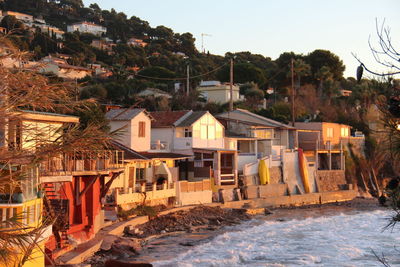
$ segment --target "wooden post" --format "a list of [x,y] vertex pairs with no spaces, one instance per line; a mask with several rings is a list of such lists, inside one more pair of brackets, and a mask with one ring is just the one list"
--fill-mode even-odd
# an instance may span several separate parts
[[152,187],[152,191],[157,191],[157,183],[155,182],[153,182]]
[[163,182],[163,190],[166,190],[168,185],[168,183],[165,179]]
[[142,193],[146,192],[146,182],[141,182],[141,191]]

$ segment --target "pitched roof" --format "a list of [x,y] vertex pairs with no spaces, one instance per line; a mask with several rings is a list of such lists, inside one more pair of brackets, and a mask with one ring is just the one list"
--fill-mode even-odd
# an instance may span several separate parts
[[196,111],[194,112],[193,112],[187,117],[182,121],[175,125],[177,127],[185,127],[190,126],[204,115],[209,111]]
[[151,116],[155,119],[152,122],[152,127],[155,128],[168,127],[172,127],[176,121],[177,121],[187,113],[189,112],[188,110],[185,110],[181,111],[164,111],[150,112]]
[[127,159],[146,160],[150,160],[138,152],[132,149],[131,149],[116,141],[112,140],[111,143],[112,146],[119,150],[123,151],[124,153],[124,158]]
[[106,116],[106,119],[116,121],[128,121],[132,119],[142,112],[146,111],[144,110],[146,109],[134,109],[126,108],[122,108],[120,109],[112,109],[107,112],[105,116]]
[[259,126],[263,126],[277,128],[295,129],[295,128],[291,126],[262,116],[243,109],[235,109],[235,110],[217,115],[216,117],[222,119],[240,121],[249,124],[253,124]]

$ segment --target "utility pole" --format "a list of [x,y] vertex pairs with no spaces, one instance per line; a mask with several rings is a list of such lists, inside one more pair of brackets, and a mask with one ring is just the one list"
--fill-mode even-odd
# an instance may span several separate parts
[[189,62],[187,62],[187,71],[186,86],[186,92],[188,97],[189,95],[190,88],[189,81],[189,77],[190,79],[189,74],[190,76],[189,71],[190,71]]
[[291,83],[292,87],[291,100],[291,105],[292,121],[292,125],[294,128],[295,124],[295,102],[294,104],[295,96],[294,79],[294,60],[292,57],[291,62]]
[[230,97],[229,110],[232,111],[233,111],[233,66],[234,62],[233,61],[233,56],[230,61]]

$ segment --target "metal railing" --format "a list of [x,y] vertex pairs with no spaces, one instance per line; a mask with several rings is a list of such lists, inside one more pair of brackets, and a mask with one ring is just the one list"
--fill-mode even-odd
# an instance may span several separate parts
[[106,150],[98,150],[90,151],[80,150],[76,150],[72,152],[63,153],[57,156],[50,157],[46,159],[40,164],[39,171],[40,175],[44,176],[47,175],[54,175],[54,173],[66,173],[86,171],[103,171],[123,167],[124,156],[124,152],[120,151]]

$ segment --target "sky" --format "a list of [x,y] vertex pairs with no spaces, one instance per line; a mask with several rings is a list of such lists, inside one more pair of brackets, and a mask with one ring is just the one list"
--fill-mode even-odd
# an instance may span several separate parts
[[368,42],[371,37],[371,43],[377,46],[376,29],[376,20],[390,28],[392,43],[400,49],[400,0],[333,0],[329,1],[317,0],[206,0],[199,1],[178,0],[83,0],[86,6],[92,3],[96,3],[103,9],[109,9],[113,8],[118,12],[124,12],[128,17],[136,16],[143,20],[148,21],[152,27],[163,25],[178,33],[191,32],[196,39],[196,47],[201,50],[201,33],[212,35],[204,37],[204,48],[212,54],[223,55],[227,52],[249,51],[254,54],[260,54],[274,60],[283,52],[293,52],[306,55],[316,49],[322,49],[329,50],[340,57],[346,66],[345,77],[354,77],[359,64],[352,54],[356,54],[370,69],[379,72],[387,70],[376,63],[371,53]]

